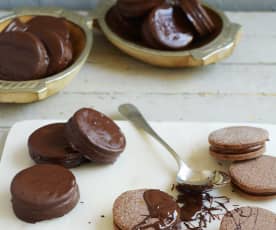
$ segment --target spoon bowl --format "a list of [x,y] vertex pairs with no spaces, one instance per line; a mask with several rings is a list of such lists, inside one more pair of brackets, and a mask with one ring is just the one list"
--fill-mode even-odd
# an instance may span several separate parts
[[143,130],[157,140],[160,144],[164,146],[173,157],[176,161],[178,165],[178,172],[176,178],[177,183],[186,187],[191,190],[207,190],[222,187],[230,183],[230,177],[225,173],[220,171],[214,170],[204,170],[200,171],[192,168],[188,166],[174,150],[155,132],[140,112],[134,105],[130,104],[124,104],[119,107],[119,112],[126,118],[130,121],[138,128]]

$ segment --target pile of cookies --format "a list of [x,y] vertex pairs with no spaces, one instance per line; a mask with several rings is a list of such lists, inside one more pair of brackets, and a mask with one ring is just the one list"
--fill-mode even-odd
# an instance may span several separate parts
[[21,22],[19,18],[13,19],[10,23],[0,34],[0,79],[10,81],[19,81],[34,80],[46,77],[60,72],[70,65],[74,56],[70,36],[70,31],[65,19],[48,16],[35,16],[25,23]]
[[125,136],[115,122],[103,114],[95,110],[87,108],[83,108],[78,111],[71,117],[67,123],[58,123],[52,124],[39,128],[30,135],[28,142],[29,153],[31,157],[37,164],[18,173],[14,178],[11,185],[12,203],[14,211],[17,217],[24,221],[33,223],[62,216],[74,208],[79,199],[79,190],[74,176],[67,168],[77,167],[86,162],[91,162],[99,164],[107,164],[114,163],[121,153],[124,151],[126,144]]
[[207,8],[203,7],[198,0],[180,0],[172,1],[156,0],[152,1],[138,0],[118,0],[115,6],[107,13],[106,21],[111,29],[120,36],[132,41],[142,41],[147,46],[155,49],[164,50],[181,50],[191,46],[190,45],[217,33],[220,28],[220,23]]
[[233,161],[230,167],[229,171],[233,184],[239,188],[240,190],[249,194],[261,196],[272,195],[276,195],[276,158],[268,155],[264,155],[266,143],[269,139],[269,132],[261,128],[242,126],[236,127],[229,127],[217,130],[213,132],[209,135],[210,151],[211,156],[219,160],[226,160]]

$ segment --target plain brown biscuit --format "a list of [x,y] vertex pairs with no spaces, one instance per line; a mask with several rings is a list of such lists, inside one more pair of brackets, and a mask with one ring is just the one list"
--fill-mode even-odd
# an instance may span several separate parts
[[210,144],[217,147],[221,148],[236,149],[242,149],[258,145],[262,145],[263,144],[267,141],[269,140],[269,134],[267,130],[260,128],[245,126],[235,126],[231,127],[228,127],[220,129],[215,131],[210,134],[208,139]]
[[256,159],[242,162],[238,162],[234,163],[230,166],[229,172],[233,183],[235,185],[243,191],[250,194],[261,195],[276,195],[276,158],[271,156],[263,156]]
[[222,160],[237,161],[242,161],[247,160],[254,159],[258,157],[262,156],[265,151],[265,147],[264,147],[260,149],[252,152],[238,154],[236,153],[221,153],[215,152],[210,149],[209,153],[210,153],[211,157],[212,156],[218,160]]
[[219,230],[271,230],[275,230],[276,228],[276,215],[272,212],[261,208],[253,207],[243,207],[232,210],[231,212],[226,213],[221,222]]

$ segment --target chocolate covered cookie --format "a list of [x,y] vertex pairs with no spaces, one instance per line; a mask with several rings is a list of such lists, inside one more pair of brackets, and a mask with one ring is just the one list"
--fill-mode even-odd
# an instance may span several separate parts
[[16,31],[12,32],[6,32],[0,34],[0,79],[10,81],[20,81],[33,80],[38,79],[42,77],[46,74],[49,63],[49,58],[46,50],[42,42],[34,35],[27,32]]
[[254,127],[242,126],[237,126],[235,127],[229,127],[217,130],[213,132],[209,135],[210,150],[210,154],[214,157],[219,160],[230,160],[235,161],[253,159],[262,155],[265,151],[265,142],[269,140],[269,135],[267,131],[263,129]]
[[164,49],[181,49],[185,47],[190,44],[193,40],[193,36],[192,29],[185,15],[181,11],[174,7],[167,4],[162,5],[157,7],[153,9],[145,20],[142,29],[142,35],[145,41],[150,47],[157,48],[161,47]]
[[14,178],[11,184],[12,205],[15,215],[20,219],[26,222],[34,223],[36,222],[60,217],[71,211],[77,204],[79,200],[79,190],[74,175],[68,170],[60,166],[43,164],[34,166],[21,171]]
[[250,194],[255,195],[276,195],[276,158],[271,156],[263,156],[256,159],[246,161],[242,162],[236,162],[231,165],[229,170],[232,182],[235,185],[243,191]]
[[69,120],[66,125],[66,137],[72,148],[80,152],[88,159],[94,162],[101,163],[111,163],[115,162],[118,157],[123,151],[125,149],[126,141],[124,136],[119,127],[115,123],[115,122],[103,114],[95,110],[87,108],[83,108],[76,112]]
[[113,208],[113,218],[114,228],[120,230],[127,230],[131,229],[135,230],[142,229],[175,229],[180,221],[180,210],[177,204],[170,195],[159,190],[135,190],[131,191],[128,191],[119,196],[114,203]]
[[253,207],[241,207],[243,208],[239,208],[232,210],[233,211],[227,213],[223,218],[220,225],[220,230],[254,230],[275,230],[276,226],[276,214],[270,211],[261,208]]
[[42,127],[38,129],[32,133],[28,140],[28,145],[29,153],[31,157],[36,163],[41,164],[49,163],[50,164],[56,164],[61,165],[67,168],[72,168],[78,166],[86,160],[82,155],[82,154],[72,149],[67,140],[65,136],[65,123],[55,123]]

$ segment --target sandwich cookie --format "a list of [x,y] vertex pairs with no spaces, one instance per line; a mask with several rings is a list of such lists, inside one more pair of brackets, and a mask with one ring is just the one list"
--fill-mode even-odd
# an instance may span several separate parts
[[29,138],[28,143],[29,153],[31,157],[35,162],[39,164],[43,164],[47,163],[50,164],[57,164],[67,168],[72,168],[78,166],[86,160],[78,151],[72,149],[70,145],[69,145],[65,136],[65,123],[57,123],[55,124],[51,124],[40,128],[33,132]]
[[66,125],[66,137],[72,148],[83,154],[86,158],[96,163],[111,163],[115,162],[118,157],[124,150],[126,145],[126,141],[125,137],[119,127],[115,123],[115,122],[103,114],[99,112],[92,109],[87,108],[83,108],[76,112],[69,120]]
[[262,155],[265,151],[265,144],[269,139],[269,135],[267,131],[263,129],[259,128],[244,126],[238,126],[234,127],[229,127],[217,130],[213,132],[209,135],[210,150],[210,154],[215,158],[219,160],[241,161],[244,160],[253,159],[258,157]]
[[276,214],[270,211],[261,208],[253,207],[241,207],[243,208],[239,208],[232,210],[233,211],[227,213],[223,218],[220,225],[220,230],[264,230],[262,229],[269,230],[275,230],[276,226]]
[[36,165],[19,172],[14,178],[11,184],[12,205],[15,215],[20,219],[26,222],[33,223],[40,221],[47,220],[63,216],[72,210],[77,204],[79,200],[79,190],[74,175],[68,170],[61,166],[44,164],[45,165]]
[[187,16],[188,19],[200,36],[203,37],[207,35],[212,34],[216,29],[215,25],[208,13],[200,3],[198,0],[179,0],[179,4],[180,6]]
[[42,77],[46,74],[49,63],[49,57],[45,48],[42,42],[34,35],[27,32],[16,31],[12,32],[6,32],[0,34],[0,80],[16,81],[20,81],[33,80],[38,79]]
[[149,0],[151,1],[145,0],[118,0],[117,4],[119,8],[121,15],[128,18],[139,17],[141,17],[145,15],[149,12],[154,8],[160,5],[165,1],[163,0]]
[[148,229],[175,229],[180,221],[180,210],[177,204],[171,196],[159,190],[135,190],[131,191],[128,191],[119,196],[114,203],[113,208],[113,218],[114,228],[117,230],[126,230],[133,229],[131,230]]
[[233,163],[230,167],[229,171],[231,178],[233,184],[235,185],[241,190],[249,194],[262,196],[269,195],[276,195],[276,158],[271,156],[262,156],[256,159],[246,161]]
[[169,49],[174,50],[181,49],[185,47],[190,44],[193,40],[193,35],[191,31],[193,30],[190,25],[184,13],[179,10],[178,9],[166,4],[161,5],[163,6],[159,6],[153,9],[149,15],[145,20],[142,27],[142,35],[145,41],[150,47],[157,48],[161,47],[164,49]]

